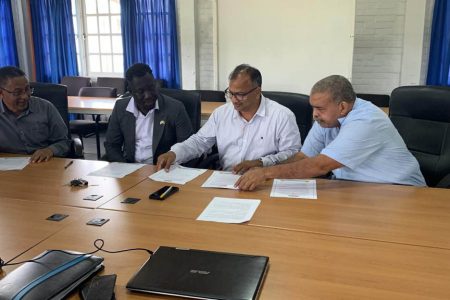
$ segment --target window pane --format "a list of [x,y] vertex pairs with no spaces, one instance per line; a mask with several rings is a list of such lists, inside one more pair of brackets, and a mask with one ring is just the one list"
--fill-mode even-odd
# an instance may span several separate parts
[[[96,35],[91,35],[89,36],[88,37],[88,51],[90,54],[93,53],[99,53],[99,47],[98,36]],[[103,48],[103,45],[102,46]]]
[[122,37],[120,36],[112,36],[112,47],[113,53],[123,53],[122,41]]
[[120,13],[120,0],[111,0],[110,3],[110,12],[111,14],[116,13]]
[[79,42],[78,36],[75,36],[75,40],[76,52],[78,54],[80,53]]
[[121,33],[121,25],[120,16],[111,16],[111,27],[112,33]]
[[88,0],[83,2],[85,2],[85,8],[86,14],[95,14],[97,13],[96,6],[96,1],[94,0]]
[[74,16],[72,19],[74,31],[75,35],[79,34],[78,33],[77,18]]
[[124,73],[123,66],[123,56],[121,55],[114,55],[113,58],[114,71],[115,73],[119,73],[123,74]]
[[112,56],[110,55],[103,55],[101,56],[102,66],[102,72],[112,72]]
[[98,13],[101,14],[107,14],[109,13],[108,0],[97,0],[98,4]]
[[99,19],[99,23],[100,33],[110,33],[110,27],[109,20],[109,16],[100,16]]
[[111,53],[111,37],[109,36],[100,36],[100,43],[101,47],[100,49],[101,53]]
[[100,62],[99,55],[89,55],[89,71],[92,72],[101,72]]
[[71,0],[71,2],[72,14],[75,15],[77,14],[76,7],[76,5],[75,0]]
[[93,16],[89,16],[91,17],[87,17],[87,33],[90,34],[94,34],[98,33],[97,22],[97,17]]

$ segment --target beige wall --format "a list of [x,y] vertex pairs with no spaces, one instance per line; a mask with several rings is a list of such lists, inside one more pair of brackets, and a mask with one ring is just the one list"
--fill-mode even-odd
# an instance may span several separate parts
[[218,0],[218,66],[219,88],[224,89],[227,85],[227,77],[234,67],[241,63],[249,63],[261,70],[263,77],[263,89],[307,93],[316,81],[330,74],[341,74],[347,77],[351,76],[353,48],[353,39],[355,4],[353,0],[324,0],[320,1],[302,0],[284,0],[280,1],[266,0]]

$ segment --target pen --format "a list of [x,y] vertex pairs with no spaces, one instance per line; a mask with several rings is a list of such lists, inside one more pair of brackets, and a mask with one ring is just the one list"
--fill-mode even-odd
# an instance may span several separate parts
[[73,164],[73,161],[71,161],[63,168],[66,169]]
[[172,190],[173,186],[170,186],[162,195],[161,193],[160,199],[162,199]]

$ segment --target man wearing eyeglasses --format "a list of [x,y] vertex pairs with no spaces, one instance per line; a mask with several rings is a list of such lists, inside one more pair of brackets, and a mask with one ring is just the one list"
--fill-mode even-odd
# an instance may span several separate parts
[[54,156],[64,157],[69,153],[71,142],[68,138],[68,130],[64,122],[57,109],[49,102],[43,99],[31,96],[33,92],[23,71],[13,66],[7,66],[0,69],[0,152],[23,154],[31,154],[30,162],[37,163],[47,161]]
[[169,170],[170,165],[174,163],[183,163],[206,153],[217,143],[220,167],[224,170],[232,171],[241,174],[254,167],[270,166],[283,161],[294,155],[301,147],[300,135],[294,114],[287,108],[263,96],[261,90],[262,79],[261,74],[257,69],[243,63],[235,68],[229,77],[229,87],[225,90],[225,95],[229,102],[216,109],[198,132],[182,143],[175,144],[170,151],[160,156],[157,162],[157,169],[163,169]]

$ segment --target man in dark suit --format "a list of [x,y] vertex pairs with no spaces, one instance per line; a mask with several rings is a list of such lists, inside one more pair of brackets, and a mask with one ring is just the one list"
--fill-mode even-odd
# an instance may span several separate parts
[[159,93],[150,67],[145,64],[139,63],[130,67],[126,72],[127,87],[130,92],[116,102],[110,119],[105,141],[106,157],[109,161],[124,162],[136,162],[154,164],[160,154],[167,152],[173,144],[184,141],[193,133],[192,127],[188,116],[183,104],[179,101]]

